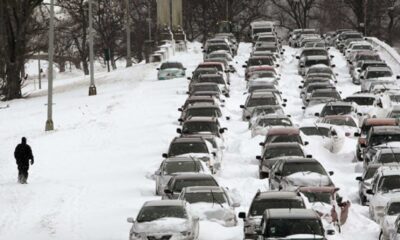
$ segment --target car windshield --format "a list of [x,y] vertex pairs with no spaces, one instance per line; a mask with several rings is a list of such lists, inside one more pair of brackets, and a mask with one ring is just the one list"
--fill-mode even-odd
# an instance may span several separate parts
[[308,199],[310,203],[317,202],[323,202],[329,204],[331,204],[331,193],[327,192],[302,192]]
[[304,53],[303,51],[302,55],[307,56],[312,56],[327,55],[327,51],[323,49],[306,49],[308,50],[304,50]]
[[269,219],[267,224],[267,228],[264,234],[268,237],[273,238],[286,237],[291,235],[304,234],[316,235],[320,236],[324,236],[323,228],[318,220],[314,219],[301,219],[295,218],[297,219]]
[[[367,63],[363,64],[361,69],[364,70],[368,68],[366,67],[387,67],[387,64],[383,62],[381,63]],[[361,61],[360,63],[362,63]]]
[[268,136],[266,142],[269,143],[289,142],[292,142],[301,143],[301,139],[299,135],[275,135],[273,136]]
[[367,180],[372,178],[378,169],[380,167],[369,167],[367,170],[366,174],[365,172],[364,180]]
[[184,196],[183,196],[186,201],[192,204],[195,203],[203,202],[210,203],[219,203],[217,204],[227,203],[227,200],[224,193],[220,192],[208,191],[210,192],[193,192],[185,193]]
[[375,98],[373,97],[348,97],[344,100],[347,102],[353,102],[361,106],[366,106],[373,105],[373,104],[375,100]]
[[254,110],[252,114],[253,117],[256,116],[262,115],[273,114],[277,112],[277,109],[273,108],[258,108]]
[[248,66],[252,66],[267,65],[272,66],[273,64],[273,62],[271,58],[250,58],[248,61]]
[[272,97],[268,97],[270,98],[251,98],[248,102],[247,107],[252,107],[266,105],[276,105],[278,104],[276,99]]
[[262,199],[258,200],[254,200],[251,206],[249,211],[250,215],[255,216],[260,216],[268,209],[276,209],[297,208],[305,208],[305,207],[302,201],[293,199]]
[[357,56],[355,60],[357,61],[368,60],[375,61],[373,60],[377,61],[381,60],[379,56],[380,55],[370,55],[363,54],[358,56]]
[[311,96],[313,98],[327,98],[340,99],[340,95],[335,91],[328,92],[324,91],[323,92],[321,91],[315,91],[317,92],[313,92]]
[[264,153],[264,158],[268,159],[273,158],[289,156],[297,156],[304,157],[304,154],[301,148],[299,147],[283,147],[281,148],[267,148],[267,149]]
[[270,28],[253,28],[253,33],[254,35],[259,33],[263,33],[272,32],[272,29]]
[[282,172],[282,176],[288,176],[295,173],[302,172],[311,172],[318,173],[322,175],[326,175],[326,173],[322,166],[318,163],[310,162],[289,162],[285,164],[284,165]]
[[264,46],[260,46],[256,48],[256,51],[264,51],[277,52],[278,48],[273,46],[267,46],[269,47]]
[[383,192],[388,192],[394,190],[400,190],[400,175],[392,175],[390,176],[385,176],[381,178],[377,189]]
[[325,119],[321,122],[334,125],[341,126],[357,127],[357,125],[353,119],[349,117],[347,118],[341,118]]
[[193,92],[204,91],[214,91],[218,92],[219,90],[219,89],[218,85],[211,84],[209,85],[194,85],[192,90]]
[[315,65],[320,64],[330,65],[329,60],[327,59],[308,59],[307,61],[306,59],[305,66],[308,67]]
[[393,74],[389,71],[368,71],[367,78],[367,79],[370,78],[374,78],[387,77],[391,77],[392,75]]
[[178,161],[168,162],[164,165],[164,169],[163,170],[165,174],[170,175],[175,173],[186,172],[198,172],[201,170],[201,166],[199,161],[195,160],[191,161]]
[[322,117],[323,116],[332,115],[343,115],[350,114],[352,111],[352,107],[350,106],[337,106],[329,104],[325,106],[321,112]]
[[230,51],[229,46],[225,44],[221,44],[217,45],[211,45],[207,47],[207,52],[210,53],[215,51],[222,50]]
[[191,104],[198,103],[215,103],[215,101],[211,98],[209,99],[189,99],[185,102],[184,107],[186,107]]
[[333,74],[332,70],[329,68],[311,68],[308,70],[308,74],[317,73],[322,73]]
[[275,76],[275,74],[269,71],[266,71],[262,72],[256,72],[252,74],[250,78],[252,79],[261,78],[274,78]]
[[331,86],[329,85],[311,85],[313,86],[308,86],[307,89],[307,93],[310,93],[315,90],[320,89],[324,89],[331,88]]
[[391,95],[389,96],[391,101],[394,102],[399,103],[400,101],[400,95]]
[[185,122],[183,126],[183,133],[190,133],[209,132],[216,134],[218,133],[218,125],[214,122]]
[[160,68],[161,69],[176,68],[183,69],[183,67],[181,63],[169,62],[165,63],[163,63]]
[[372,47],[369,45],[356,45],[351,48],[354,50],[372,50]]
[[392,134],[386,133],[388,134],[375,134],[371,136],[370,140],[370,144],[373,146],[379,145],[391,142],[400,142],[400,134]]
[[148,207],[143,207],[140,211],[137,218],[137,222],[148,222],[157,220],[163,218],[187,218],[187,214],[184,208],[180,206],[146,206]]
[[219,71],[215,68],[205,68],[201,69],[197,69],[193,74],[193,79],[195,80],[202,74],[217,74],[218,72]]
[[207,145],[203,142],[183,142],[179,143],[172,143],[169,152],[169,156],[176,156],[189,153],[208,153]]
[[264,119],[260,119],[257,123],[257,125],[262,127],[277,126],[292,126],[292,122],[287,118],[271,118],[267,119],[263,118]]
[[217,108],[192,108],[187,110],[186,116],[190,116],[195,117],[199,116],[210,117],[221,117],[221,111]]
[[200,76],[202,77],[200,77],[198,82],[204,83],[206,82],[210,82],[220,84],[225,84],[225,82],[222,76],[208,77],[210,76],[204,77]]
[[181,192],[184,187],[201,186],[218,186],[216,182],[211,178],[195,178],[193,179],[178,179],[174,182],[173,191],[174,192]]
[[330,129],[329,128],[321,127],[309,126],[311,127],[301,127],[300,130],[301,131],[306,135],[311,136],[321,136],[328,137]]
[[276,42],[276,38],[274,37],[259,37],[257,41],[266,42]]
[[389,115],[390,118],[400,118],[400,112],[398,111],[392,111]]
[[389,153],[381,154],[379,158],[377,160],[378,163],[385,163],[400,162],[400,153],[396,153],[392,152],[394,153]]
[[398,215],[400,212],[400,202],[395,202],[391,203],[387,211],[387,214],[390,215]]

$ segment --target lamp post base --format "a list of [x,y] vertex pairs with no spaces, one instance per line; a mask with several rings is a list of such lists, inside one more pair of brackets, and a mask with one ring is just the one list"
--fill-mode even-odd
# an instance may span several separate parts
[[89,88],[89,96],[92,96],[97,95],[96,85],[95,87],[95,85],[91,85]]
[[46,121],[45,131],[50,131],[54,130],[54,124],[52,120],[51,119]]

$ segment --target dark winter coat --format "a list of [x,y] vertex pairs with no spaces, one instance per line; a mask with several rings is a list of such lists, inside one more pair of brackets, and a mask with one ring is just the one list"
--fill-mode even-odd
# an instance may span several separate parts
[[33,163],[33,156],[32,151],[30,146],[24,143],[19,143],[21,144],[18,144],[15,150],[14,155],[18,166],[29,166],[29,160],[32,160]]

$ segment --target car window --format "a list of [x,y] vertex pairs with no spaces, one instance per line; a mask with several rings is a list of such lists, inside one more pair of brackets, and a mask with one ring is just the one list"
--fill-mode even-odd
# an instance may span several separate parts
[[188,172],[199,172],[201,169],[201,165],[199,161],[198,160],[195,160],[191,161],[179,161],[167,162],[164,166],[163,170],[164,174],[170,175],[175,173]]
[[265,152],[264,153],[264,158],[267,159],[280,157],[289,156],[297,156],[304,157],[304,155],[303,150],[299,147],[283,147],[281,148],[267,148]]
[[152,221],[163,218],[187,218],[187,214],[185,209],[180,206],[148,206],[142,208],[139,213],[137,219],[138,222],[147,222]]
[[326,175],[326,173],[324,169],[320,164],[311,162],[286,162],[284,165],[282,173],[282,176],[288,176],[295,173],[300,172],[309,172],[318,173],[322,175]]
[[297,199],[261,199],[257,200],[254,200],[251,205],[250,207],[249,214],[252,216],[260,216],[268,209],[276,209],[297,208],[305,208],[305,206],[303,202]]
[[176,179],[174,183],[174,185],[172,189],[175,192],[181,192],[183,187],[202,186],[218,186],[214,179],[210,178],[197,178],[193,179]]
[[297,219],[269,219],[267,225],[267,231],[265,231],[265,237],[275,238],[286,237],[291,235],[306,234],[324,236],[324,232],[322,227],[319,221],[314,219],[301,219],[295,218]]
[[208,149],[206,144],[203,142],[184,142],[180,143],[172,143],[169,150],[169,156],[176,156],[189,153],[208,153]]

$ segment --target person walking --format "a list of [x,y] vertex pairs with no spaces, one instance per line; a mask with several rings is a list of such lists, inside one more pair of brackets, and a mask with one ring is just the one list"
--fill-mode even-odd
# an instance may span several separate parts
[[19,170],[18,177],[18,182],[22,184],[27,184],[28,172],[30,163],[32,166],[34,163],[34,159],[31,148],[27,143],[27,139],[24,137],[22,137],[21,142],[15,149],[14,155],[16,160],[16,164],[18,165],[18,172]]

